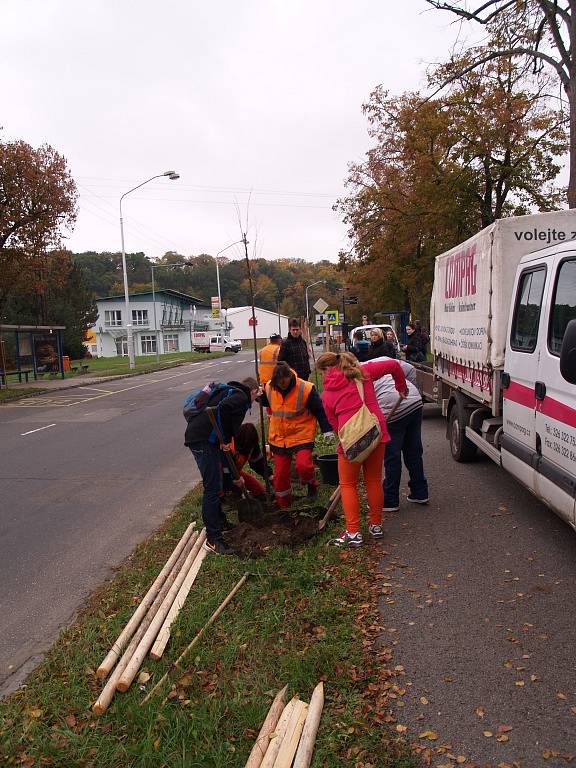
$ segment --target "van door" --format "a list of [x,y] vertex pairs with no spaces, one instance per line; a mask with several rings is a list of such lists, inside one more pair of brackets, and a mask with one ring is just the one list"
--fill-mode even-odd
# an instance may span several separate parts
[[542,324],[542,307],[547,281],[547,270],[545,261],[524,265],[516,279],[515,298],[511,311],[510,334],[506,351],[506,360],[502,383],[503,389],[503,436],[501,442],[503,467],[529,488],[532,492],[536,493],[535,468],[539,460],[535,425],[536,409],[535,385],[539,369],[539,340]]
[[536,430],[541,456],[536,479],[538,495],[563,518],[572,525],[576,526],[575,507],[576,477],[576,388],[562,377],[560,370],[560,351],[565,330],[569,321],[576,318],[576,252],[569,251],[557,255],[553,260],[550,299],[546,308],[544,328],[546,332],[541,348],[536,396]]

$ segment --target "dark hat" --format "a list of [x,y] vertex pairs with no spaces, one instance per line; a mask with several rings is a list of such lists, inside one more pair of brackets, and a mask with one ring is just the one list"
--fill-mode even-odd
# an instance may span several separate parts
[[271,335],[270,335],[269,339],[272,343],[272,341],[282,340],[282,336],[280,334],[275,333]]

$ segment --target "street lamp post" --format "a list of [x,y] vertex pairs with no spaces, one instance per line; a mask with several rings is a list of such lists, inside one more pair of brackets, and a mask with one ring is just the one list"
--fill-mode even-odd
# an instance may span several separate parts
[[154,330],[156,337],[156,360],[158,364],[160,360],[159,344],[160,336],[158,331],[155,298],[155,288],[154,269],[161,268],[183,268],[187,266],[186,264],[164,264],[156,265],[150,264],[151,272],[152,292],[153,308]]
[[309,342],[312,347],[312,342],[310,329],[309,314],[308,291],[309,289],[317,284],[321,283],[325,284],[327,280],[318,280],[311,284],[306,287],[305,292],[306,317],[306,320],[308,327]]
[[130,311],[126,260],[122,208],[122,202],[125,197],[132,192],[148,183],[156,178],[167,177],[172,180],[176,180],[180,176],[174,171],[167,171],[161,174],[158,174],[148,179],[129,190],[121,196],[119,202],[122,257],[123,281],[124,287],[125,305],[127,336],[127,343],[130,369],[135,369],[135,356],[133,332],[133,328],[130,315]]
[[[239,240],[232,243],[227,246],[218,252],[214,258],[216,265],[217,283],[218,305],[219,317],[221,320],[222,306],[221,293],[219,271],[219,266],[218,259],[219,255],[235,245],[245,242],[243,240]],[[225,328],[224,333],[227,332]]]

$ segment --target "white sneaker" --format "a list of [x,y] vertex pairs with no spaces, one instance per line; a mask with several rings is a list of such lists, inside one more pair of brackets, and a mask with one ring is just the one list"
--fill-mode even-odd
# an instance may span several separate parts
[[354,548],[359,547],[363,545],[363,541],[362,534],[359,532],[354,534],[344,531],[341,535],[332,541],[335,546],[346,547],[350,547]]
[[407,496],[407,501],[412,503],[423,504],[427,504],[429,503],[429,499],[428,497],[423,499],[415,498],[410,495]]
[[377,524],[370,524],[368,530],[372,537],[376,539],[384,537],[384,531],[381,525]]
[[383,508],[383,512],[395,512],[399,510],[399,506],[389,506]]

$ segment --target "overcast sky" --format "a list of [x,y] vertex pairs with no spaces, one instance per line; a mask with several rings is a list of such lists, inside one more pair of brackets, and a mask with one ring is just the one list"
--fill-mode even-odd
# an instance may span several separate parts
[[[345,227],[330,207],[342,192],[348,162],[360,160],[369,144],[361,106],[378,83],[394,94],[423,86],[426,65],[445,58],[458,32],[449,14],[430,10],[423,0],[227,0],[216,2],[179,0],[2,0],[0,7],[0,122],[3,140],[21,139],[37,146],[46,141],[66,157],[80,193],[78,222],[67,246],[74,250],[119,251],[120,243],[118,204],[122,193],[155,174],[174,169],[182,176],[179,181],[156,180],[124,200],[126,249],[157,257],[171,249],[184,254],[215,253],[241,237],[234,202],[239,204],[244,218],[250,189],[249,241],[257,237],[257,254],[269,259],[291,257],[334,260],[347,242]],[[227,255],[238,255],[236,246]]]

